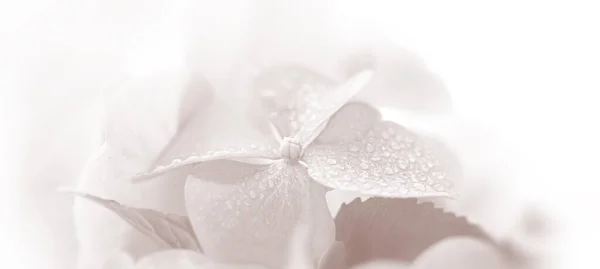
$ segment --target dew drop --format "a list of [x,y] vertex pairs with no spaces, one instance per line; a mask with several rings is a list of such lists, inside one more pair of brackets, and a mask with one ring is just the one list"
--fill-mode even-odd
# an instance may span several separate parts
[[232,202],[229,200],[226,201],[226,206],[230,209],[234,208],[233,207]]
[[350,150],[352,152],[358,152],[359,150],[359,148],[355,145],[350,145],[349,151]]
[[408,166],[408,164],[404,161],[400,161],[398,164],[401,169],[406,170]]
[[361,131],[356,131],[354,134],[354,139],[356,139],[358,141],[362,140],[365,136]]
[[327,162],[327,164],[332,165],[336,164],[338,162],[334,159],[328,159]]
[[433,186],[435,187],[434,188],[438,191],[444,191],[444,186],[441,184],[437,184]]
[[384,171],[386,174],[391,175],[395,173],[393,169],[390,167],[386,167]]
[[425,190],[425,186],[423,184],[419,183],[414,183],[413,185],[416,189],[420,191],[424,191]]
[[181,163],[181,159],[174,159],[172,162],[172,164],[177,164]]
[[249,192],[250,198],[255,199],[256,197],[256,192],[253,190],[252,190]]
[[381,159],[381,157],[377,156],[372,156],[371,159],[373,161],[380,161]]
[[259,195],[259,199],[261,200],[265,198],[263,197],[265,197],[263,193],[261,193]]
[[371,153],[375,151],[375,147],[371,144],[369,144],[371,143],[367,144],[366,149],[366,151]]
[[395,141],[394,140],[391,144],[392,149],[397,150],[401,149],[401,146]]
[[361,163],[360,165],[360,169],[361,168],[365,170],[368,170],[369,169],[369,165],[365,163]]
[[390,136],[387,132],[383,131],[385,132],[381,132],[383,133],[381,134],[382,138],[386,140],[390,138]]

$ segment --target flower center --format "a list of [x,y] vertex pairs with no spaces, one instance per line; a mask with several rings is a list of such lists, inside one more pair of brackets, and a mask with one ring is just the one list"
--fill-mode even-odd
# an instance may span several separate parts
[[300,142],[290,137],[285,137],[281,143],[280,148],[280,153],[282,158],[292,160],[297,160],[300,158],[302,149]]

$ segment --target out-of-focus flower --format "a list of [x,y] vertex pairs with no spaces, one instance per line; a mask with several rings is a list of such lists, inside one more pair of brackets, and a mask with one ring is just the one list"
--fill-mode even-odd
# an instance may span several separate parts
[[[159,180],[148,184],[134,186],[128,179],[135,174],[145,170],[161,159],[162,150],[179,130],[185,129],[190,117],[205,114],[190,108],[195,107],[201,109],[209,104],[211,99],[210,89],[203,86],[201,81],[181,70],[176,70],[149,77],[145,77],[130,81],[123,86],[110,100],[105,119],[104,137],[105,142],[88,161],[77,184],[77,190],[99,196],[121,201],[129,205],[185,215],[183,192],[184,178],[178,181],[174,179],[167,182]],[[159,246],[109,211],[87,201],[76,197],[74,207],[74,216],[79,249],[78,262],[80,268],[97,268],[116,250],[124,250],[136,258],[157,250]]]

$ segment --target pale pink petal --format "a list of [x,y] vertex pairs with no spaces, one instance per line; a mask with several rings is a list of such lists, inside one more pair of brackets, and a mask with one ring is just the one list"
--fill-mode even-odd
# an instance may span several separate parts
[[330,117],[340,109],[359,91],[363,88],[366,83],[370,80],[373,75],[373,71],[363,71],[350,78],[342,84],[324,94],[317,99],[310,102],[311,106],[306,112],[306,120],[299,131],[295,134],[294,138],[304,144],[308,145],[319,133],[319,127],[322,127]]
[[188,250],[172,249],[153,253],[139,260],[136,265],[135,269],[196,269],[205,268],[211,262],[203,254]]
[[102,265],[102,269],[135,269],[135,262],[131,256],[124,252],[117,252],[114,254],[105,261]]
[[376,261],[372,261],[361,264],[351,267],[353,269],[407,269],[411,268],[409,264],[401,262],[390,260],[374,260]]
[[320,126],[363,87],[373,74],[366,71],[355,76],[343,83],[338,83],[331,79],[305,68],[293,65],[285,65],[272,67],[265,70],[254,81],[252,90],[261,108],[265,110],[271,120],[278,129],[281,135],[285,137],[294,137],[303,143],[308,143],[316,134]]
[[361,103],[352,103],[347,105],[332,117],[322,134],[304,152],[303,160],[307,163],[310,176],[318,182],[334,189],[357,192],[367,195],[387,197],[441,197],[453,195],[452,186],[449,178],[444,169],[444,164],[440,162],[432,149],[423,139],[396,123],[380,120],[380,114],[373,108]]
[[[105,142],[88,160],[77,183],[76,190],[120,201],[127,205],[183,215],[185,211],[183,192],[185,177],[171,181],[160,180],[137,186],[129,181],[137,173],[147,170],[159,156],[161,151],[181,126],[178,118],[187,114],[179,111],[181,99],[190,85],[190,77],[179,69],[151,76],[129,81],[120,87],[116,94],[108,101],[105,123]],[[108,210],[83,199],[75,198],[73,209],[74,219],[79,247],[79,263],[82,268],[97,268],[114,250],[123,250],[136,257],[161,248],[160,247]],[[210,89],[191,87],[197,89],[195,105],[204,105],[210,103]]]
[[492,245],[483,241],[466,237],[456,237],[441,241],[431,247],[420,255],[414,262],[411,268],[414,269],[479,269],[483,268],[490,269],[507,269],[508,267],[500,252]]
[[[246,105],[240,100],[226,100],[218,99],[213,104],[204,114],[197,114],[190,121],[187,127],[179,133],[165,150],[162,159],[154,169],[149,172],[140,174],[134,178],[138,180],[152,178],[165,173],[189,168],[199,163],[219,159],[250,158],[279,159],[278,143],[266,125],[259,125],[256,119],[246,113]],[[267,123],[266,119],[263,123]]]
[[320,96],[331,90],[337,83],[335,80],[324,76],[312,70],[302,66],[289,64],[270,67],[265,69],[253,80],[251,93],[256,99],[258,107],[252,109],[263,109],[269,118],[277,128],[282,136],[286,137],[290,137],[297,133],[307,119],[307,113],[312,103],[319,102]]
[[[312,217],[314,227],[312,236],[313,248],[322,248],[321,253],[329,247],[324,241],[333,242],[333,223],[324,199],[324,189],[317,184],[312,184],[302,166],[291,166],[282,161],[266,165],[257,165],[225,160],[209,162],[216,168],[189,178],[186,185],[186,203],[189,217],[199,241],[206,255],[213,260],[221,262],[261,264],[279,269],[286,261],[288,244],[296,225],[308,217]],[[309,205],[313,209],[310,211],[305,210]]]
[[204,254],[187,250],[172,249],[158,252],[149,255],[143,258],[138,261],[135,268],[140,269],[269,269],[263,266],[245,264],[241,264],[221,263],[210,260]]
[[365,49],[363,53],[349,55],[344,62],[344,68],[350,73],[367,68],[375,68],[377,71],[374,77],[356,97],[356,100],[368,102],[376,106],[429,114],[434,113],[449,113],[452,109],[452,101],[449,93],[441,78],[430,69],[421,57],[383,38],[376,38],[370,47]]

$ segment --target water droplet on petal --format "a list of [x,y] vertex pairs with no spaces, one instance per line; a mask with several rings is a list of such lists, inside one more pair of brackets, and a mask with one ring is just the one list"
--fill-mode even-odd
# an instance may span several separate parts
[[250,196],[250,198],[255,199],[256,197],[256,192],[253,190],[251,190],[249,194]]
[[327,162],[327,164],[332,165],[336,164],[338,162],[334,159],[328,159]]
[[425,190],[425,186],[423,184],[419,183],[414,183],[413,185],[416,189],[420,191],[424,191]]
[[366,145],[366,151],[371,153],[375,151],[375,147],[371,144],[370,143]]
[[369,165],[365,163],[361,163],[360,165],[360,169],[361,168],[365,170],[368,170],[369,169]]
[[384,172],[389,175],[391,175],[395,173],[393,169],[390,167],[386,167]]

